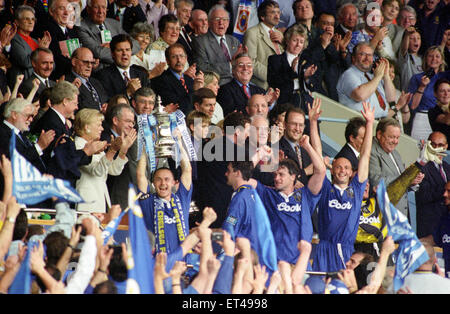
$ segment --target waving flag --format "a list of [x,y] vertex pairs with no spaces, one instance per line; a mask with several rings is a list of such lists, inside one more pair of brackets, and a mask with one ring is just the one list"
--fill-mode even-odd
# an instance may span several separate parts
[[28,244],[28,246],[25,257],[21,265],[19,270],[14,279],[8,291],[9,294],[30,294],[31,290],[31,271],[30,260],[31,252],[36,245],[39,245],[39,242],[33,241]]
[[71,187],[69,182],[61,179],[57,179],[44,176],[15,149],[16,136],[13,131],[10,142],[10,149],[11,163],[13,171],[13,189],[12,193],[16,198],[18,203],[27,204],[35,204],[55,196],[68,201],[76,203],[83,202],[83,200],[76,190]]
[[377,199],[379,203],[379,206],[386,220],[388,229],[388,235],[392,236],[394,241],[400,244],[397,249],[393,254],[393,258],[395,263],[394,286],[394,292],[397,292],[403,285],[405,277],[409,274],[413,272],[424,263],[428,261],[429,257],[424,247],[419,240],[408,222],[407,218],[390,203],[384,180],[381,180],[377,189]]
[[128,210],[123,210],[118,217],[110,221],[107,225],[102,233],[102,238],[103,236],[104,241],[103,245],[106,245],[111,237],[112,236],[113,236],[117,229],[123,217],[124,217]]
[[266,266],[269,270],[273,272],[277,270],[277,256],[275,242],[271,228],[270,222],[265,208],[256,190],[252,189],[253,195],[255,202],[255,217],[257,228],[258,241],[257,241],[255,250],[259,257],[261,264]]
[[154,269],[154,260],[153,260],[151,248],[141,209],[136,199],[136,194],[132,185],[130,184],[128,196],[130,210],[128,211],[129,215],[129,231],[130,245],[128,251],[128,259],[127,263],[128,271],[126,294],[150,294],[154,293],[153,273]]
[[[233,36],[240,40],[242,43],[244,35],[248,27],[248,24],[250,20],[250,15],[252,14],[253,15],[258,13],[252,11],[251,3],[252,5],[252,0],[240,0],[240,3],[238,9],[238,14],[237,14],[233,32]],[[259,6],[263,1],[264,0],[257,0],[257,6]]]

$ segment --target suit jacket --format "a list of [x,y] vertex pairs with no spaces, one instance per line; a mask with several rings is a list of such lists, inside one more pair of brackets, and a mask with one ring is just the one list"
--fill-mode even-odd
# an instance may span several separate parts
[[[253,71],[252,82],[258,86],[267,90],[268,86],[267,79],[268,68],[267,70],[268,60],[269,56],[276,54],[274,43],[270,39],[263,26],[261,21],[259,24],[250,28],[245,32],[243,44],[248,48],[248,53],[251,58],[253,62]],[[280,51],[284,49],[278,44]],[[281,34],[278,30],[275,31]]]
[[[23,81],[19,88],[19,93],[20,93],[26,98],[31,91],[34,85],[33,84],[33,80],[37,78],[37,77],[34,72],[29,78]],[[42,92],[46,87],[44,83],[40,81],[40,84],[33,99],[33,102],[39,99],[39,97]],[[56,82],[50,79],[49,78],[49,83],[50,87],[51,87],[55,86]]]
[[[126,6],[122,19],[122,27],[125,32],[130,33],[135,23],[140,22],[145,22],[147,21],[146,16],[142,9],[140,5],[135,6],[127,7]],[[114,4],[114,2],[110,2],[108,6],[107,14],[107,18],[115,19]]]
[[189,42],[182,36],[182,32],[180,29],[180,34],[177,42],[183,45],[187,55],[188,64],[191,65],[194,63],[192,45],[192,41],[194,37],[190,34],[188,29],[187,27],[188,25],[185,26],[187,37],[188,35],[191,40],[191,43],[187,43]]
[[[222,86],[232,80],[231,66],[222,49],[211,30],[209,30],[206,34],[193,38],[192,47],[193,45],[193,57],[194,61],[197,65],[197,69],[204,71],[214,71],[220,75],[220,80],[219,84]],[[230,57],[232,57],[236,53],[240,43],[238,39],[230,35],[225,35]]]
[[346,143],[342,148],[336,155],[333,159],[337,159],[343,157],[349,160],[351,164],[354,171],[356,171],[358,168],[359,160],[357,156],[356,156],[349,143]]
[[306,174],[304,170],[304,169],[312,163],[310,156],[304,148],[300,147],[302,163],[302,168],[300,168],[300,166],[297,155],[295,151],[284,135],[280,140],[279,143],[279,149],[284,152],[285,157],[291,159],[296,162],[297,165],[300,169],[300,181],[306,186],[309,180],[309,178]]
[[[24,74],[24,80],[28,79],[33,74],[33,70],[30,57],[32,52],[31,48],[19,34],[16,34],[11,41],[11,48],[9,54],[9,59],[11,63],[11,68],[7,70],[8,83],[12,91],[13,86],[14,87],[17,75]],[[38,42],[35,40],[36,44]]]
[[[79,89],[78,102],[78,106],[79,110],[86,108],[96,109],[99,110],[100,108],[93,96],[90,90],[83,83]],[[98,95],[100,100],[100,104],[106,103],[109,98],[101,82],[93,77],[89,77],[89,81],[96,91]],[[65,75],[65,80],[69,82],[73,82],[76,78],[75,74],[71,71]]]
[[[419,190],[415,193],[417,214],[416,213],[417,229],[417,235],[419,238],[433,234],[440,220],[448,211],[447,207],[443,201],[444,187],[446,182],[442,177],[439,171],[433,162],[429,162],[423,167],[422,171],[425,175],[425,176],[420,185]],[[447,180],[450,180],[450,166],[447,162],[443,161],[443,167]]]
[[[223,110],[224,116],[236,110],[246,114],[245,108],[247,104],[248,100],[247,96],[245,94],[243,89],[234,78],[233,80],[226,84],[220,87],[217,97],[217,102],[221,105]],[[250,95],[259,94],[265,94],[265,90],[260,87],[250,83],[249,85],[250,89]]]
[[[73,27],[76,29],[78,37],[82,46],[89,48],[93,52],[94,58],[100,59],[100,67],[96,70],[100,70],[106,66],[114,63],[111,54],[110,48],[101,46],[102,43],[101,38],[101,33],[97,25],[92,22],[89,18],[82,19],[82,21],[80,26]],[[120,24],[116,19],[106,18],[104,22],[105,28],[111,32],[111,38],[118,34],[126,33],[122,28]],[[132,38],[133,47],[132,48],[132,54],[136,54],[140,50],[140,46],[136,40]]]
[[[124,80],[116,65],[113,64],[96,73],[95,76],[102,84],[104,89],[106,92],[108,99],[118,94],[122,94],[126,95],[126,85]],[[130,65],[129,71],[130,79],[135,78],[139,78],[141,82],[141,87],[150,87],[150,81],[148,78],[148,73],[142,67],[135,65]]]
[[193,109],[192,100],[192,96],[194,92],[193,87],[194,83],[193,79],[186,75],[184,75],[185,83],[189,91],[188,93],[174,74],[169,68],[163,72],[160,76],[156,77],[151,80],[152,84],[152,87],[157,95],[161,96],[162,105],[166,105],[170,103],[178,103],[180,109],[186,116]]
[[66,28],[67,32],[67,37],[63,32],[60,26],[50,16],[47,28],[51,35],[51,42],[49,47],[53,53],[55,65],[54,69],[50,77],[51,79],[56,80],[60,78],[64,74],[71,70],[71,66],[72,67],[70,58],[63,55],[60,47],[59,42],[69,39],[73,39],[78,37],[77,31],[73,27],[72,29]]
[[[387,186],[400,175],[396,168],[392,159],[389,154],[384,151],[376,139],[374,138],[371,152],[369,168],[369,180],[371,187],[377,186],[381,179],[384,179],[386,186]],[[409,209],[407,197],[407,193],[405,193],[396,206],[397,209],[401,211],[404,215],[408,217],[408,209]],[[395,149],[392,154],[401,174],[405,169],[405,167],[400,155]]]

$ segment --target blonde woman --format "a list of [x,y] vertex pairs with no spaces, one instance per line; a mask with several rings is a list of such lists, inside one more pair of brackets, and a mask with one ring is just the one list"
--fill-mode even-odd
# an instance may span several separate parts
[[[209,89],[213,91],[217,98],[218,91],[220,87],[219,83],[220,79],[220,75],[215,72],[211,71],[205,71],[204,74],[204,87]],[[211,123],[216,125],[218,123],[224,119],[223,109],[222,109],[221,105],[217,102],[216,102],[213,115],[212,115],[211,119]]]
[[[76,183],[76,189],[86,202],[77,204],[77,210],[90,212],[105,213],[107,208],[111,207],[111,202],[106,183],[107,175],[120,175],[125,165],[128,161],[126,154],[128,150],[136,139],[136,132],[133,128],[129,134],[119,136],[112,140],[110,145],[106,152],[101,152],[93,155],[91,163],[88,165],[80,167],[81,176]],[[92,109],[82,109],[76,114],[74,126],[75,134],[75,144],[77,149],[82,149],[89,141],[99,140],[103,130],[102,123],[105,117],[98,110]]]

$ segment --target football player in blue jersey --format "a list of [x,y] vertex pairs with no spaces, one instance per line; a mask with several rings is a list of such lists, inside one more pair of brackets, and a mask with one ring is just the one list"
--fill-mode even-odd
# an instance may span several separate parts
[[[333,161],[331,172],[332,182],[325,178],[318,206],[318,233],[320,241],[313,257],[313,271],[335,272],[345,268],[346,263],[354,251],[354,243],[357,233],[362,201],[368,175],[370,155],[372,143],[374,116],[374,108],[371,108],[369,103],[363,101],[363,108],[361,112],[366,121],[366,131],[363,142],[357,171],[354,177],[350,161],[343,157],[337,159]],[[310,110],[309,115],[311,126],[311,141],[316,151],[321,154],[322,150],[317,130],[317,122],[321,113],[320,108],[314,110]]]
[[160,168],[155,171],[153,175],[153,183],[156,193],[149,193],[148,182],[146,175],[147,156],[143,153],[137,167],[137,182],[138,188],[143,194],[139,200],[147,229],[155,234],[156,248],[156,253],[163,252],[170,253],[177,249],[185,239],[189,232],[189,212],[192,193],[192,170],[189,158],[182,144],[181,134],[178,132],[176,136],[181,155],[181,172],[180,183],[176,193],[171,192],[176,185],[176,181],[172,172],[169,168]]

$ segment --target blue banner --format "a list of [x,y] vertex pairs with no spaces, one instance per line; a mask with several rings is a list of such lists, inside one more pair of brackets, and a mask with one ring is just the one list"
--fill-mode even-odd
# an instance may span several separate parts
[[16,135],[13,131],[10,141],[10,150],[11,162],[13,173],[13,189],[12,193],[16,198],[18,203],[27,204],[27,205],[39,203],[54,196],[70,202],[79,203],[84,201],[74,188],[71,187],[69,182],[61,179],[57,179],[45,176],[21,155],[15,150]]
[[13,282],[8,290],[8,294],[30,294],[31,290],[31,270],[30,259],[31,253],[34,247],[39,245],[39,242],[33,241],[28,244],[28,246],[25,257],[20,267],[18,272],[15,277]]
[[147,230],[144,223],[143,214],[139,205],[136,199],[136,194],[133,186],[130,184],[128,195],[129,205],[130,209],[128,210],[129,226],[129,234],[130,244],[127,249],[128,257],[127,265],[128,269],[128,275],[126,293],[129,294],[153,294],[154,292],[153,274],[154,268],[154,260],[152,256],[152,252]]
[[265,265],[269,270],[273,272],[277,270],[277,255],[275,242],[271,228],[270,222],[265,208],[256,190],[252,189],[253,196],[255,200],[255,217],[257,228],[257,246],[258,246],[255,250],[259,257],[261,265]]
[[394,285],[394,292],[397,292],[403,285],[405,277],[414,271],[424,263],[430,259],[424,247],[411,227],[406,216],[399,211],[390,203],[384,180],[381,180],[377,189],[377,198],[379,206],[386,221],[388,229],[388,235],[392,236],[394,242],[398,243],[398,247],[392,255],[395,264]]

